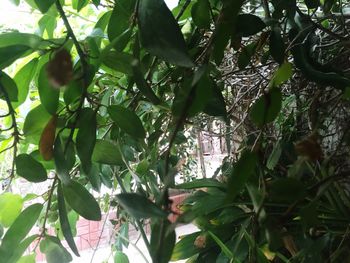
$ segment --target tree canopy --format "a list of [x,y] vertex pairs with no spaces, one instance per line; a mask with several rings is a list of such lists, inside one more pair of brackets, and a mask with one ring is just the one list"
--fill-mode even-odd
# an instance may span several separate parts
[[[0,262],[33,262],[35,255],[24,255],[28,247],[35,242],[49,262],[72,262],[72,253],[80,255],[74,240],[77,214],[85,219],[97,221],[111,208],[117,211],[119,230],[131,223],[140,231],[153,262],[160,263],[184,259],[190,262],[344,262],[350,261],[349,244],[350,197],[348,178],[350,174],[349,147],[350,141],[349,126],[350,70],[349,57],[349,2],[345,0],[181,0],[171,11],[163,0],[10,0],[16,5],[26,5],[41,18],[32,33],[0,28],[0,148],[2,193],[0,197]],[[194,140],[202,130],[223,140],[227,154],[212,178],[199,178],[195,167],[188,162],[193,156]],[[181,206],[182,212],[173,224],[167,217],[174,214],[169,196],[172,189],[179,189],[190,194]],[[22,196],[13,192],[13,185],[22,180],[35,184],[41,183],[49,187],[40,197],[35,192]],[[113,247],[115,262],[128,262],[122,251],[127,239],[120,230]],[[180,223],[196,223],[199,231],[183,237],[176,243],[175,227]],[[150,240],[142,228],[149,221],[151,225]],[[40,233],[28,235],[35,224],[40,226]],[[112,193],[97,194],[102,188],[111,189]],[[55,235],[49,233],[50,225],[56,229]],[[67,250],[62,244],[63,239],[70,246]],[[189,175],[178,179],[180,173]]]

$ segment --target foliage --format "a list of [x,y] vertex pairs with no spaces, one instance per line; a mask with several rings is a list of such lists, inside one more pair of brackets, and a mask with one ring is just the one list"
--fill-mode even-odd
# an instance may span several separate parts
[[[182,0],[171,12],[163,0],[71,0],[17,0],[12,2],[17,5],[25,2],[42,15],[36,33],[4,32],[0,33],[0,98],[2,102],[0,149],[2,161],[11,156],[8,174],[1,174],[6,192],[0,195],[0,229],[6,228],[0,247],[2,263],[31,260],[33,255],[21,257],[32,242],[37,243],[49,262],[70,262],[73,256],[60,242],[65,239],[73,253],[80,255],[74,242],[76,213],[89,220],[101,220],[103,208],[111,206],[116,209],[120,224],[115,243],[114,262],[128,262],[122,246],[128,246],[128,223],[138,227],[154,262],[187,259],[191,262],[349,262],[349,217],[350,199],[347,178],[349,174],[349,101],[348,50],[347,1],[333,0],[284,1],[280,0]],[[227,156],[213,178],[196,179],[179,184],[175,181],[182,158],[190,155],[194,131],[210,129],[216,122],[223,128],[218,135],[226,141]],[[51,186],[42,196],[23,197],[10,193],[11,187],[19,178],[34,183],[45,182]],[[174,224],[166,218],[172,213],[169,192],[173,187],[191,192],[181,207],[183,212]],[[174,228],[177,224],[194,222],[200,230],[176,241]],[[72,20],[83,17],[98,17],[96,22],[84,21],[85,25],[73,25]],[[97,199],[92,191],[99,192],[103,186],[113,190],[114,195],[105,194]],[[150,218],[152,231],[149,241],[142,227]],[[26,237],[35,223],[40,224],[41,234]],[[56,227],[56,237],[48,234],[49,223]],[[89,28],[93,30],[88,34],[82,32]]]

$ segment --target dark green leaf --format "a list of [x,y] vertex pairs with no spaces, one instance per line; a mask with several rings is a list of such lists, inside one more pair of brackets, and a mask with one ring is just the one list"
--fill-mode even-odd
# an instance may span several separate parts
[[209,29],[210,27],[211,18],[210,11],[210,4],[208,0],[196,0],[198,1],[194,3],[191,9],[192,18],[194,23],[196,24],[198,28],[202,28]]
[[55,2],[55,0],[34,0],[37,6],[42,13],[46,13],[49,9]]
[[87,175],[90,171],[91,165],[91,156],[92,156],[96,141],[96,130],[97,126],[96,117],[96,113],[90,108],[83,108],[80,115],[79,126],[79,130],[77,134],[76,141],[76,145],[77,153],[81,161],[83,170]]
[[28,50],[30,50],[31,49],[27,46],[23,45],[12,45],[14,46],[4,47],[0,47],[0,69],[3,69],[9,66],[15,61],[20,58],[26,55]]
[[133,56],[129,54],[124,52],[120,52],[113,50],[108,52],[104,52],[101,59],[103,63],[104,64],[108,67],[118,72],[121,72],[128,75],[132,75],[133,73],[132,68]]
[[212,91],[211,95],[212,95],[209,99],[206,106],[205,105],[204,112],[207,114],[211,116],[219,117],[223,117],[224,121],[225,120],[227,119],[227,115],[226,106],[225,100],[219,87],[212,81],[211,80],[212,86]]
[[[175,246],[176,236],[174,228],[168,220],[156,220],[152,226],[152,230],[150,243],[151,249],[150,249],[153,262],[164,263],[168,263],[171,257],[174,246]],[[164,236],[161,235],[164,234]]]
[[180,29],[175,19],[163,0],[144,0],[139,2],[138,15],[138,22],[140,33],[141,44],[152,54],[170,63],[173,63],[180,66],[191,67],[194,65],[187,52],[187,47]]
[[208,231],[209,234],[212,238],[219,246],[224,254],[230,259],[233,259],[234,257],[233,253],[231,251],[224,243],[220,238],[210,231]]
[[132,111],[128,109],[118,105],[113,105],[108,107],[108,112],[113,121],[125,132],[134,137],[142,139],[145,138],[146,134],[143,126],[142,123],[137,115]]
[[133,13],[135,9],[136,0],[120,0],[115,2],[115,6],[111,15],[108,26],[108,37],[111,42],[113,40],[122,34],[126,29],[130,27],[131,19]]
[[75,154],[73,142],[71,140],[68,144],[67,140],[64,140],[62,136],[58,135],[56,138],[54,146],[54,160],[57,174],[60,179],[64,184],[68,184],[70,181],[70,177],[69,173],[73,166],[74,166],[75,160]]
[[135,218],[137,219],[148,218],[163,218],[167,217],[167,213],[157,206],[155,204],[145,197],[138,194],[132,193],[125,193],[121,194],[118,194],[116,197],[117,200],[122,207]]
[[92,161],[99,163],[113,165],[122,165],[123,161],[119,149],[116,145],[109,141],[105,140],[97,140],[95,146],[92,157]]
[[282,103],[282,95],[280,90],[275,88],[275,89],[270,90],[269,93],[265,94],[258,99],[253,105],[250,111],[250,116],[253,121],[256,125],[261,126],[267,123],[274,121],[275,119],[278,115],[281,109]]
[[0,248],[0,255],[7,255],[11,254],[12,250],[18,246],[24,238],[25,238],[36,222],[40,214],[43,207],[42,204],[37,203],[30,206],[23,210],[10,227],[7,231],[2,240]]
[[57,190],[57,197],[58,205],[59,217],[61,228],[63,235],[69,246],[74,253],[75,255],[79,256],[79,253],[75,243],[74,240],[70,224],[68,219],[66,207],[62,189],[61,183],[59,182]]
[[79,100],[82,95],[83,89],[83,85],[82,81],[76,80],[72,80],[67,86],[64,92],[64,96],[63,97],[66,104],[67,105],[69,105],[75,102],[79,101]]
[[17,84],[18,90],[18,98],[17,102],[13,103],[13,107],[16,108],[20,105],[26,100],[29,90],[30,84],[33,78],[38,63],[38,59],[36,58],[35,58],[28,63],[19,70],[16,74],[14,78],[15,83]]
[[50,236],[46,236],[40,243],[40,251],[45,254],[47,262],[48,263],[67,263],[72,261],[72,258],[68,251],[64,248],[60,241],[57,237]]
[[257,16],[250,14],[239,14],[237,20],[237,24],[239,25],[237,28],[237,34],[238,34],[244,37],[248,37],[256,34],[263,30],[266,26],[264,22]]
[[320,0],[305,0],[305,3],[309,9],[313,9],[318,7],[320,4]]
[[145,97],[155,105],[160,104],[161,101],[160,100],[156,95],[150,86],[144,78],[144,77],[139,66],[139,65],[136,60],[135,60],[132,65],[134,79],[137,86],[137,87]]
[[247,151],[243,152],[240,158],[234,166],[233,169],[232,173],[229,178],[228,185],[228,197],[230,200],[234,200],[235,198],[240,192],[253,173],[255,169],[255,166],[257,161],[257,157],[256,153],[251,152],[247,150]]
[[254,43],[250,43],[242,49],[237,61],[239,69],[245,69],[249,64],[253,55],[254,55],[256,48],[256,44]]
[[214,179],[208,178],[205,178],[201,179],[197,179],[190,182],[188,182],[176,185],[176,188],[179,189],[193,189],[207,187],[213,187],[222,188],[226,188],[226,186],[222,183]]
[[277,143],[276,143],[267,161],[266,167],[271,170],[274,169],[278,162],[280,158],[282,152],[281,143],[279,142]]
[[281,64],[284,62],[285,54],[285,46],[284,41],[279,30],[277,29],[275,29],[271,31],[269,42],[270,41],[269,45],[269,49],[270,53],[274,60],[280,64]]
[[95,191],[99,192],[101,187],[101,183],[100,172],[98,165],[96,163],[92,163],[92,165],[90,170],[88,173],[84,173],[82,170],[82,174],[84,174],[88,179],[92,186]]
[[37,161],[31,156],[27,154],[20,154],[15,158],[16,170],[17,174],[22,177],[31,182],[42,182],[46,180],[47,180],[47,174],[45,169],[43,165]]
[[89,220],[97,221],[101,220],[101,211],[99,205],[93,196],[87,191],[85,187],[75,181],[71,180],[68,185],[63,185],[63,192],[65,199],[72,209],[76,211],[80,215],[85,218]]
[[281,179],[278,179],[273,181],[269,187],[269,198],[270,198],[275,201],[281,201],[290,202],[298,200],[304,197],[306,193],[306,189],[302,182],[296,179],[292,178],[285,178]]
[[57,110],[59,103],[59,89],[53,87],[48,79],[47,70],[47,65],[49,64],[44,64],[46,65],[43,65],[40,71],[38,79],[38,89],[41,103],[50,114],[55,114]]
[[[1,71],[0,72],[0,98],[4,100],[10,99],[9,100],[12,102],[17,102],[18,100],[18,89],[16,84],[12,78],[10,77],[5,73]],[[4,92],[3,90],[4,88]]]

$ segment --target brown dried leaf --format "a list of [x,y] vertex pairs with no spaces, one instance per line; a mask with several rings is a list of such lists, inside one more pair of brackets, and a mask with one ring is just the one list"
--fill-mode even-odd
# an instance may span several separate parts
[[53,147],[55,139],[55,135],[57,123],[57,115],[54,115],[49,121],[42,132],[39,144],[39,151],[43,158],[43,159],[47,161],[52,159],[53,157]]
[[52,86],[56,88],[59,88],[66,85],[72,80],[73,76],[73,65],[71,56],[69,52],[65,49],[59,49],[55,54],[53,59],[51,59],[46,68],[49,81]]
[[318,137],[316,133],[313,133],[304,139],[300,141],[295,144],[295,149],[298,155],[308,157],[310,160],[315,161],[320,160],[323,158],[323,154],[322,149],[318,141]]
[[206,246],[206,238],[207,240],[206,236],[202,235],[200,235],[195,239],[194,244],[197,248],[205,248]]

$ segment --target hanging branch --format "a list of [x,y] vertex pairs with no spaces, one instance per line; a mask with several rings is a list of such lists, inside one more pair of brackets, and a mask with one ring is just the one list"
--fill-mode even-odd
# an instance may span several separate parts
[[15,160],[17,153],[17,145],[20,139],[20,135],[17,124],[15,111],[11,103],[11,101],[7,92],[1,82],[0,85],[0,90],[2,93],[8,107],[8,114],[4,115],[5,116],[11,116],[12,123],[10,128],[8,130],[13,129],[13,131],[12,135],[14,140],[12,145],[4,150],[5,151],[10,149],[13,148],[13,157],[12,161],[11,170],[9,178],[10,180],[5,190],[6,191],[8,190],[14,177],[15,173],[14,174],[15,168]]
[[72,139],[77,123],[78,122],[81,110],[84,104],[85,98],[87,97],[88,93],[87,91],[89,83],[88,82],[89,67],[87,62],[86,59],[86,55],[82,49],[79,42],[76,37],[72,28],[69,22],[61,4],[59,0],[57,0],[56,3],[56,7],[62,19],[67,30],[67,34],[72,40],[77,51],[78,55],[80,59],[82,69],[83,85],[83,90],[79,103],[77,110],[75,111],[77,115],[70,132],[67,142],[65,146],[64,153],[68,148],[69,144]]

